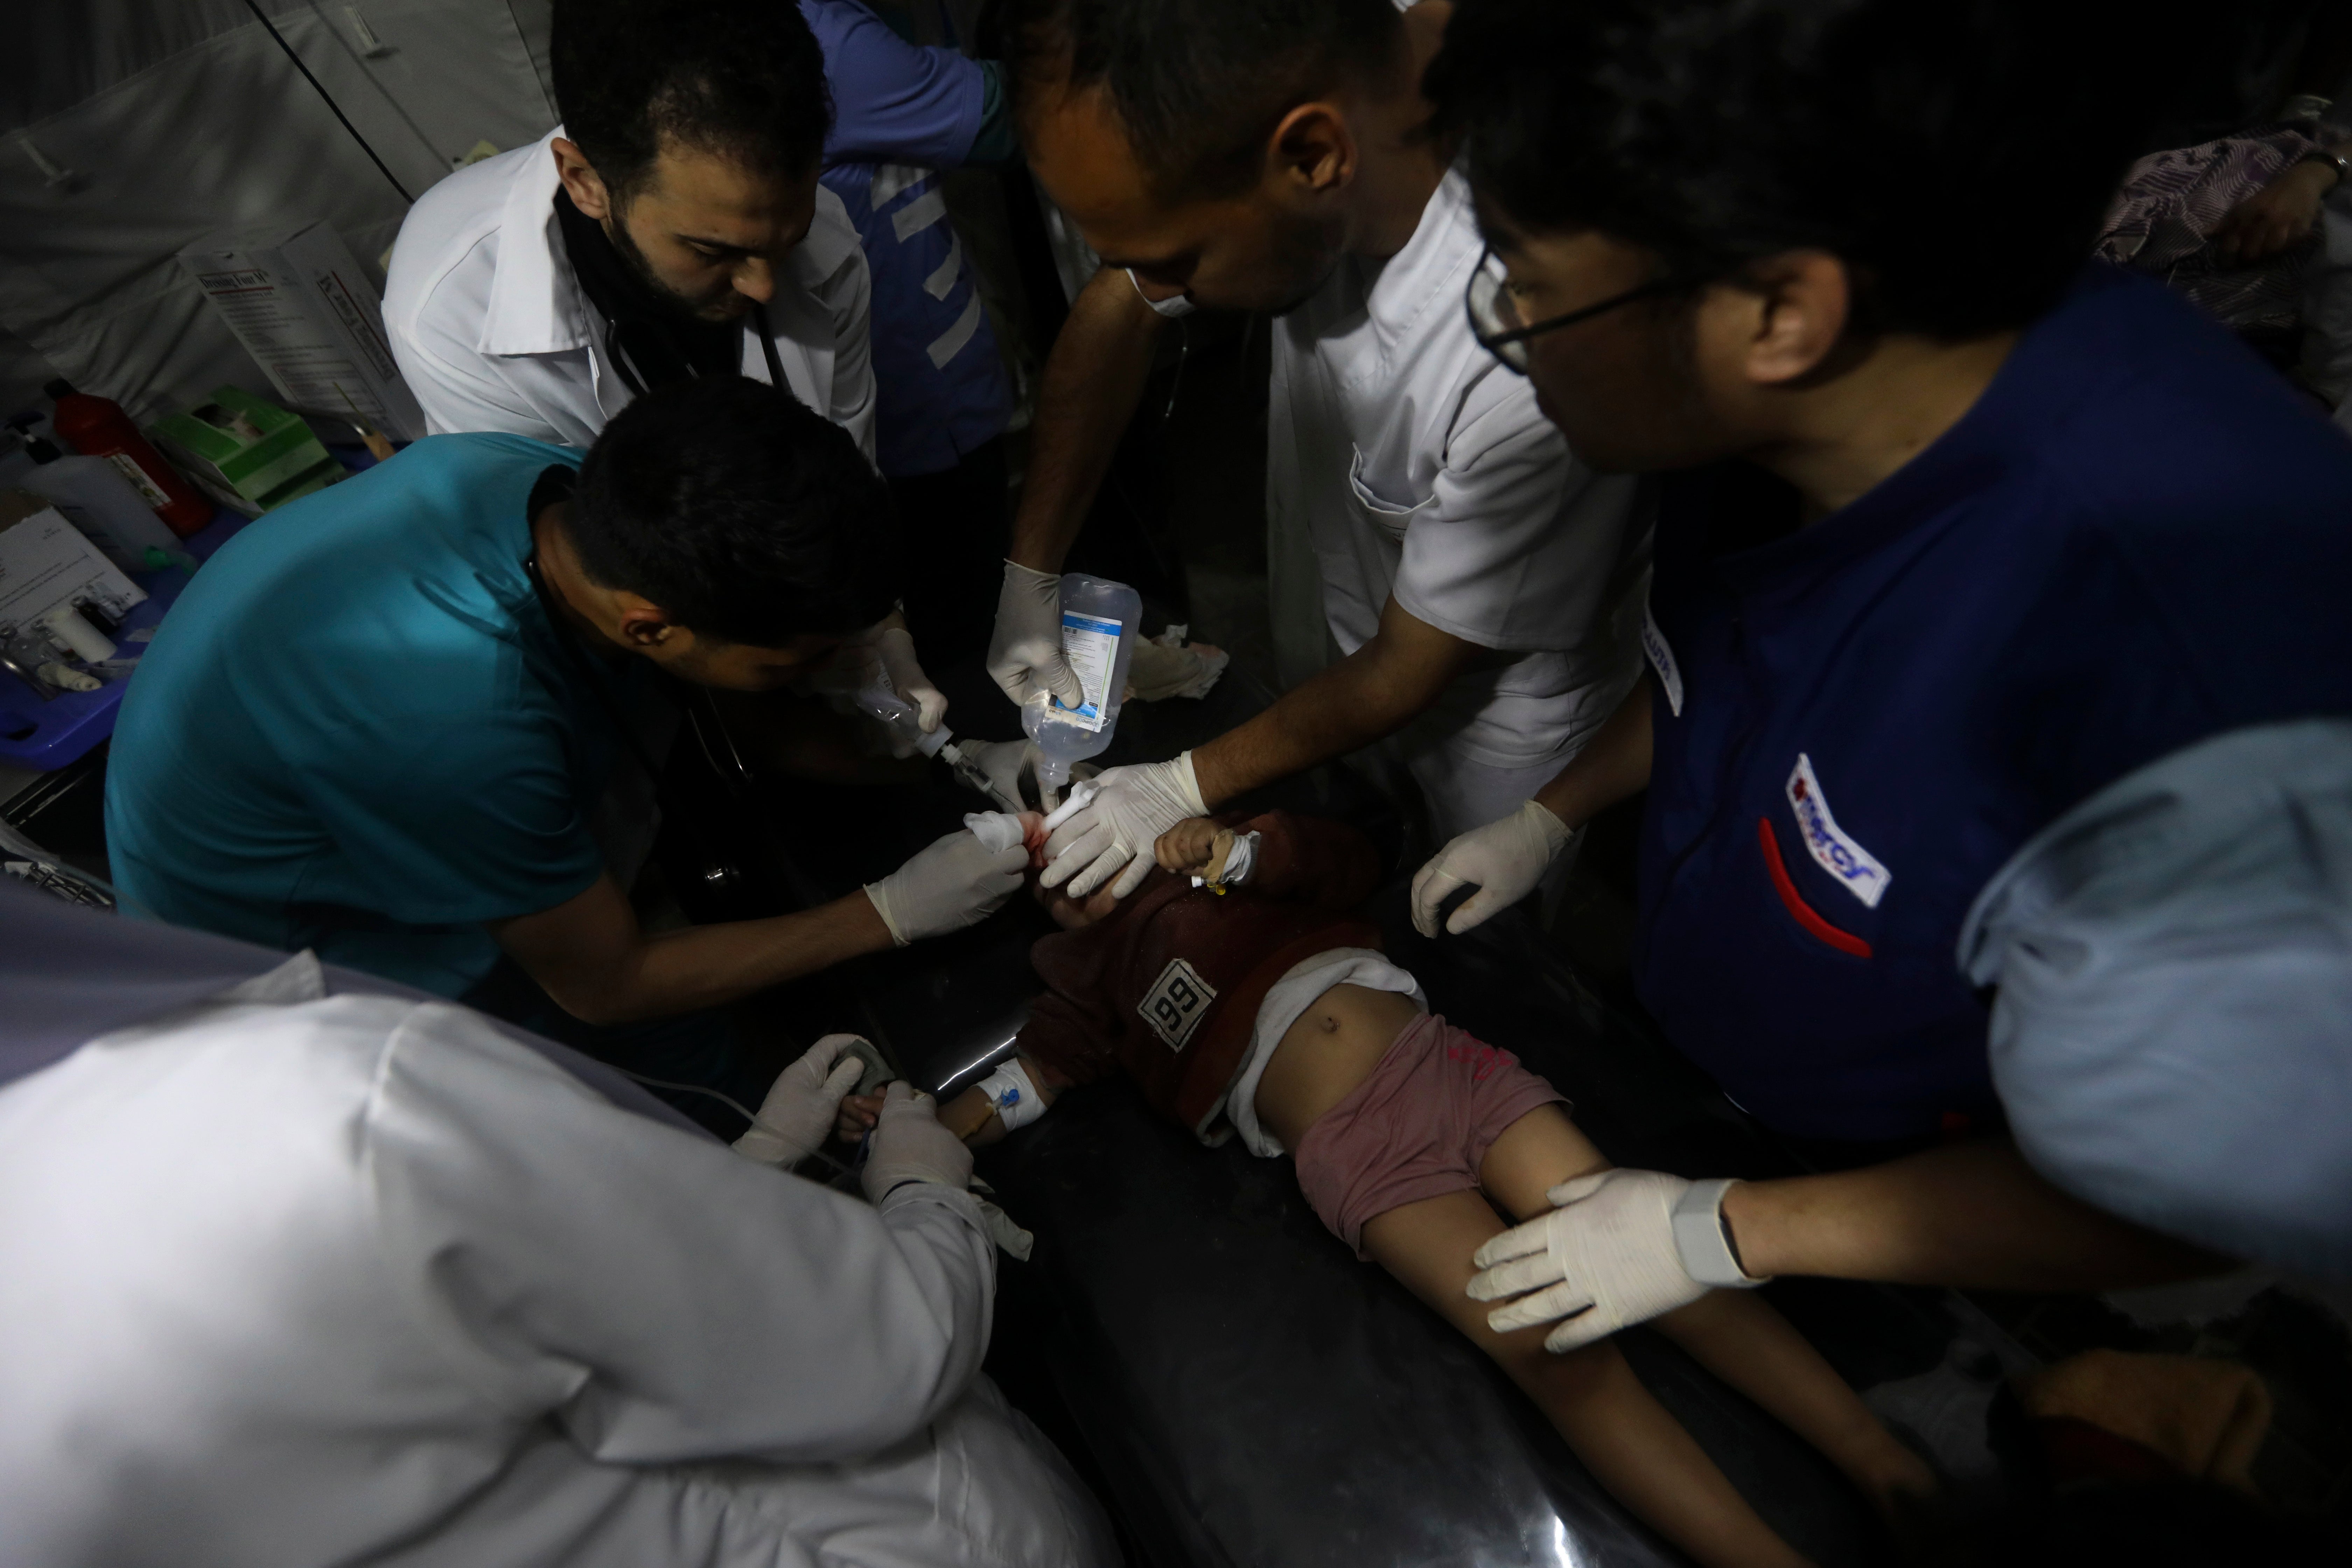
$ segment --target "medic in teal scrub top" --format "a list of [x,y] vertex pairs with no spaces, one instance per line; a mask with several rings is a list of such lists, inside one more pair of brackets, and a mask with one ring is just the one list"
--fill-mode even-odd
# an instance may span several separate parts
[[[2125,776],[2213,739],[2352,710],[2352,446],[2274,372],[2157,284],[2083,265],[2097,216],[2130,150],[2133,73],[2095,16],[2063,24],[2020,0],[1921,7],[1901,0],[1721,4],[1464,0],[1429,83],[1460,132],[1493,251],[1468,289],[1468,310],[1489,348],[1533,380],[1573,449],[1599,469],[1675,469],[1658,523],[1644,687],[1527,811],[1556,817],[1549,835],[1513,818],[1455,838],[1416,879],[1423,930],[1455,886],[1524,892],[1569,827],[1646,785],[1634,983],[1668,1037],[1762,1121],[1847,1164],[1945,1143],[1841,1175],[1701,1192],[1661,1173],[1625,1173],[1484,1251],[1474,1296],[1531,1295],[1496,1317],[1498,1329],[1568,1317],[1557,1350],[1725,1286],[1789,1271],[2002,1288],[2104,1288],[2197,1273],[2246,1236],[2185,1197],[2250,1136],[2297,1124],[2293,1100],[2235,1108],[2250,1125],[2179,1133],[2217,1102],[2111,1078],[2104,1121],[2168,1130],[2146,1148],[2138,1229],[2073,1194],[2111,1195],[2056,1148],[2028,1163],[2004,1135],[1988,1050],[1990,1005],[1956,959],[1970,903],[2038,832]],[[2341,1135],[2299,1143],[2311,1180],[2269,1189],[2315,1191],[2345,1164]],[[2254,1056],[2302,1047],[2280,1032],[2240,1038],[2218,1015],[2213,1037]],[[2313,1235],[2300,1215],[2263,1233]]]
[[315,948],[322,958],[453,998],[484,979],[499,952],[485,924],[564,904],[603,875],[605,858],[588,826],[620,744],[590,682],[604,679],[614,701],[634,708],[655,681],[642,660],[606,670],[566,657],[524,566],[531,550],[527,497],[551,468],[575,474],[581,453],[515,436],[431,437],[369,473],[258,521],[198,575],[162,631],[125,704],[109,763],[110,859],[119,887],[135,911],[283,949]]
[[887,496],[848,436],[772,387],[730,377],[685,383],[633,403],[586,455],[507,434],[433,437],[356,478],[257,520],[206,565],[174,607],[128,692],[109,762],[108,830],[113,875],[132,911],[321,957],[455,998],[474,992],[505,952],[572,1019],[610,1027],[705,1009],[846,957],[972,922],[1017,887],[1024,856],[986,854],[968,832],[949,836],[868,889],[807,913],[645,936],[590,823],[615,774],[649,765],[617,725],[659,700],[656,669],[719,690],[767,690],[795,679],[888,612],[894,591]]

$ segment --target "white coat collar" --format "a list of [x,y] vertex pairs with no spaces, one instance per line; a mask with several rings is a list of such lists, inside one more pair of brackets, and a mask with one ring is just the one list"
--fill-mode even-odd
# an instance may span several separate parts
[[1409,336],[1431,309],[1462,310],[1470,268],[1475,266],[1480,248],[1468,183],[1459,165],[1448,170],[1424,206],[1419,222],[1406,247],[1381,263],[1368,279],[1365,300],[1367,312],[1383,339],[1392,342]]
[[500,219],[496,267],[478,348],[486,354],[520,355],[567,352],[591,346],[593,335],[588,310],[561,240],[553,202],[559,182],[551,142],[564,131],[560,124],[520,161],[509,184]]

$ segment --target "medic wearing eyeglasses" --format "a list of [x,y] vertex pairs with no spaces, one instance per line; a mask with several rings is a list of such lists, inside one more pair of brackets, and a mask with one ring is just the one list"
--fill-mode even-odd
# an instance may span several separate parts
[[[1562,7],[1534,0],[1464,0],[1425,84],[1455,132],[1495,249],[1469,289],[1469,312],[1491,352],[1531,380],[1578,452],[1604,471],[1664,471],[1641,689],[1523,811],[1452,842],[1416,876],[1413,913],[1425,932],[1463,885],[1501,908],[1532,889],[1570,827],[1646,786],[1633,980],[1664,1034],[1743,1107],[1836,1174],[1698,1188],[1666,1173],[1623,1173],[1483,1249],[1472,1295],[1500,1301],[1498,1330],[1564,1320],[1548,1342],[1563,1351],[1722,1287],[1784,1272],[2000,1289],[2108,1289],[2215,1269],[2224,1256],[2352,1278],[2352,949],[2342,917],[2352,871],[2352,447],[2295,388],[2159,284],[2083,261],[2129,142],[2128,106],[2075,102],[2108,35],[2044,27],[2043,8],[1985,0],[1964,44],[1942,11],[1884,0],[1727,10],[1702,0]],[[2063,97],[2066,121],[1995,151],[1999,125]],[[1965,210],[2017,214],[1979,246],[1937,222]],[[1942,193],[1933,214],[1888,193],[1911,183]],[[1757,105],[1802,102],[1811,117],[1756,114]]]

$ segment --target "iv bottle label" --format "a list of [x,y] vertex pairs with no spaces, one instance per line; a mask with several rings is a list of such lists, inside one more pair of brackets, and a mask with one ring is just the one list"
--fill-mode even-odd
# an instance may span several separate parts
[[1066,611],[1062,617],[1062,642],[1065,657],[1082,685],[1083,703],[1075,710],[1063,707],[1056,699],[1054,710],[1093,732],[1103,729],[1110,680],[1115,669],[1122,625],[1121,621]]
[[115,467],[124,479],[151,508],[159,509],[172,504],[171,498],[163,491],[142,468],[128,453],[117,452],[106,455],[106,460]]

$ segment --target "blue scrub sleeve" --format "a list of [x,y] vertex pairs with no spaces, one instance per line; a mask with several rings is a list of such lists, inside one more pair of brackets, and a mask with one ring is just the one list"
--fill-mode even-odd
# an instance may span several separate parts
[[2236,730],[2166,756],[2100,792],[2032,840],[1985,887],[1962,929],[1960,965],[1975,984],[1997,986],[1989,1038],[1993,1078],[2021,1152],[2053,1183],[2112,1213],[2222,1252],[2305,1275],[2352,1279],[2352,721],[2312,720]]
[[835,102],[835,121],[823,152],[827,165],[856,162],[910,163],[933,168],[954,168],[965,163],[982,130],[988,92],[982,65],[951,49],[911,44],[866,7],[851,0],[802,0],[801,8],[823,51],[827,79]]
[[397,732],[321,731],[320,754],[294,763],[302,792],[359,886],[299,889],[297,900],[351,902],[412,925],[463,925],[520,917],[553,908],[585,890],[604,871],[603,855],[585,820],[563,733],[552,715],[525,711],[403,723]]

